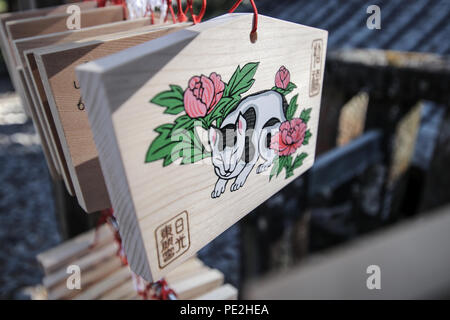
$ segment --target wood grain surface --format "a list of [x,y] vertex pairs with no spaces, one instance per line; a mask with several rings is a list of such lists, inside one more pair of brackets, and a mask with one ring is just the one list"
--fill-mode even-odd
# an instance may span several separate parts
[[[253,17],[250,13],[224,16],[186,29],[77,67],[77,75],[80,82],[83,98],[88,106],[87,111],[99,157],[130,265],[132,270],[149,281],[162,277],[252,210],[312,166],[314,159],[321,95],[323,68],[319,74],[319,86],[311,90],[312,62],[314,55],[313,44],[315,40],[322,41],[320,52],[323,67],[326,53],[327,31],[320,30],[259,15],[258,41],[253,43],[248,39]],[[227,82],[238,66],[242,67],[249,62],[259,62],[254,84],[246,95],[269,89],[274,86],[274,77],[280,67],[285,66],[290,72],[291,81],[297,85],[299,107],[295,114],[296,118],[304,108],[312,108],[308,125],[312,135],[308,144],[299,149],[309,155],[289,179],[282,175],[269,181],[269,175],[251,173],[242,189],[231,193],[229,188],[218,198],[210,198],[217,179],[210,157],[196,164],[179,165],[179,161],[164,168],[161,160],[145,164],[146,154],[150,144],[159,134],[153,130],[158,126],[174,121],[174,116],[163,112],[164,108],[150,103],[151,98],[175,84],[187,88],[189,79],[196,75],[209,75],[214,71]],[[159,265],[158,232],[181,214],[188,218],[189,249],[166,265]]]
[[87,212],[92,212],[111,207],[111,205],[101,169],[98,159],[98,155],[84,108],[89,106],[85,106],[81,96],[78,82],[75,76],[75,67],[79,65],[170,33],[189,25],[167,25],[160,26],[156,25],[94,38],[76,43],[41,48],[33,51],[38,67],[40,76],[55,125],[58,138],[61,143],[64,156],[79,204]]
[[[29,18],[36,17],[41,17],[64,13],[66,12],[67,8],[70,4],[66,4],[68,5],[63,5],[45,8],[14,12],[0,14],[0,44],[3,58],[7,67],[13,82],[14,86],[17,75],[14,69],[12,69],[15,63],[13,56],[13,52],[8,37],[6,29],[6,23],[10,21]],[[94,1],[84,2],[78,3],[81,10],[93,9],[97,7],[97,3]]]
[[130,21],[121,21],[75,30],[37,36],[13,41],[16,56],[18,63],[23,65],[24,71],[25,84],[21,78],[18,83],[24,90],[29,92],[23,93],[31,96],[32,100],[30,104],[30,108],[34,108],[33,112],[37,113],[39,122],[35,124],[41,126],[44,135],[42,140],[47,140],[49,147],[49,152],[54,165],[68,187],[68,192],[74,196],[73,186],[57,132],[53,117],[48,116],[50,108],[37,67],[33,54],[33,50],[42,47],[61,44],[84,39],[137,28],[149,25],[150,21],[146,18]]
[[[67,31],[67,18],[71,15],[67,13],[63,13],[42,17],[34,17],[6,22],[6,29],[8,37],[10,41],[40,35],[58,32]],[[80,16],[81,28],[89,27],[124,20],[123,6],[108,6],[107,7],[90,9],[81,11]]]

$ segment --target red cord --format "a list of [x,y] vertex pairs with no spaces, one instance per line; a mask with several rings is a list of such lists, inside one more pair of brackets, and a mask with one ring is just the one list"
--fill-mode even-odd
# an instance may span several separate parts
[[132,278],[136,292],[144,300],[152,299],[157,300],[176,300],[178,297],[175,291],[170,288],[168,284],[164,278],[158,281],[152,283],[148,283],[141,277],[132,272]]
[[172,20],[175,25],[176,21],[175,15],[172,4],[172,0],[166,0],[168,6],[165,19],[164,22],[167,22],[169,13],[170,12],[172,19]]
[[152,10],[151,6],[148,5],[147,7],[146,14],[149,12],[150,12],[150,19],[151,25],[155,24],[155,20],[153,8]]
[[[110,0],[112,5],[121,5],[123,8],[124,16],[124,20],[127,20],[128,14],[128,12],[126,0]],[[97,7],[105,7],[107,2],[107,0],[83,0],[83,2],[92,1],[96,1],[97,3]]]
[[184,22],[188,20],[186,15],[189,10],[193,23],[196,24],[201,22],[206,11],[207,1],[205,0],[202,1],[202,7],[198,15],[195,15],[193,9],[193,0],[187,0],[187,5],[185,11],[183,11],[182,7],[181,0],[177,0],[178,6],[178,22]]
[[184,22],[186,22],[188,19],[186,15],[186,13],[188,9],[188,7],[186,8],[186,12],[183,12],[183,10],[181,0],[177,0],[177,21],[181,23]]
[[[136,290],[139,296],[146,300],[150,298],[160,300],[172,300],[177,299],[177,295],[175,291],[171,289],[164,278],[156,282],[146,284],[145,280],[139,276],[132,273],[133,280],[135,283]],[[102,210],[96,227],[94,241],[91,248],[97,244],[98,240],[98,232],[101,225],[108,223],[114,234],[114,239],[118,245],[118,249],[116,255],[120,258],[123,265],[128,265],[128,261],[123,249],[122,242],[119,232],[117,223],[114,217],[114,212],[112,208]]]
[[[254,38],[256,35],[258,23],[258,11],[255,3],[254,0],[250,0],[250,2],[252,6],[254,14],[253,21],[253,26],[251,32],[251,37],[253,34]],[[235,4],[233,6],[229,11],[229,13],[233,13],[236,9],[242,2],[242,0],[237,0]]]
[[178,297],[174,290],[170,288],[168,284],[164,278],[156,282],[152,283],[148,285],[148,289],[153,288],[154,293],[153,293],[152,297],[153,299],[162,300],[172,300],[178,298]]

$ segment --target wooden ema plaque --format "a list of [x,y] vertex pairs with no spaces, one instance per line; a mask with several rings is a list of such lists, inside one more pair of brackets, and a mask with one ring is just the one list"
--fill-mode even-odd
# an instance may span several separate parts
[[149,26],[125,32],[108,35],[74,43],[37,49],[33,51],[48,102],[49,107],[56,126],[57,134],[60,140],[78,202],[85,211],[92,212],[111,207],[111,205],[98,159],[98,155],[89,124],[85,109],[86,107],[80,93],[80,86],[75,76],[75,67],[88,62],[164,35],[189,26],[189,24],[170,24]]
[[129,263],[133,271],[148,281],[156,280],[162,277],[287,184],[311,167],[314,161],[327,40],[328,32],[259,15],[258,40],[253,44],[249,39],[249,30],[252,24],[253,14],[231,14],[208,21],[77,67],[77,74],[99,157]]
[[[36,108],[36,93],[31,90],[27,71],[21,60],[15,53],[15,47],[13,43],[14,39],[20,39],[26,36],[37,36],[54,32],[67,31],[66,20],[69,15],[65,12],[67,6],[54,7],[56,8],[34,10],[6,15],[1,15],[1,37],[2,49],[14,86],[21,97],[24,106],[34,123],[37,131],[40,135],[45,156],[47,160],[50,173],[53,177],[57,177],[62,176],[69,194],[74,195],[74,190],[73,185],[68,174],[68,170],[64,160],[60,155],[62,153],[60,144],[52,134],[51,120],[49,120],[50,126],[45,127],[43,121],[43,114]],[[97,3],[80,3],[81,14],[82,26],[88,26],[123,20],[123,8],[120,6],[94,9]],[[33,38],[24,38],[25,41]]]
[[[38,116],[38,125],[42,126],[46,141],[48,142],[51,156],[54,162],[60,169],[59,171],[67,185],[68,183],[72,184],[68,167],[64,155],[62,147],[51,112],[48,100],[42,83],[33,52],[37,48],[53,45],[57,45],[85,39],[92,37],[114,33],[133,29],[149,25],[151,21],[147,18],[128,21],[121,21],[85,28],[78,30],[61,32],[17,40],[13,42],[15,52],[19,62],[23,65],[24,69],[26,83],[26,87],[29,92],[32,99],[32,104],[35,109]],[[69,193],[73,195],[76,194],[72,187],[67,187]]]
[[47,142],[50,155],[49,156],[53,161],[59,173],[65,182],[68,192],[73,195],[75,194],[70,175],[69,169],[65,159],[62,145],[56,129],[56,125],[52,116],[48,100],[42,83],[33,52],[37,48],[53,45],[57,45],[85,39],[92,37],[130,30],[150,25],[150,19],[144,18],[128,21],[121,21],[85,28],[79,30],[67,31],[21,39],[13,41],[13,45],[18,64],[22,65],[24,69],[25,87],[31,99],[30,105],[34,108],[37,116],[36,126],[41,126],[44,137],[43,141]]
[[[3,19],[2,24],[2,50],[6,57],[6,61],[9,66],[9,71],[12,73],[14,82],[20,81],[16,71],[12,66],[17,66],[16,58],[13,52],[13,48],[12,41],[19,39],[57,32],[67,31],[67,19],[71,14],[54,9],[51,13],[44,16],[24,16],[27,18],[15,19]],[[92,3],[80,5],[80,19],[82,28],[90,26],[108,23],[110,22],[123,20],[124,16],[122,6],[114,6],[102,8],[92,8]],[[16,83],[14,84],[18,87],[21,87]]]
[[[64,5],[46,8],[31,10],[16,12],[6,13],[0,14],[0,43],[2,54],[10,75],[15,77],[15,71],[11,68],[14,64],[13,52],[7,34],[6,27],[6,23],[10,21],[29,18],[38,17],[43,17],[57,14],[66,13],[67,8],[72,4]],[[97,3],[94,1],[90,1],[88,2],[82,2],[77,4],[80,8],[82,10],[92,9],[97,7]],[[15,85],[14,80],[12,78],[14,86]]]
[[[67,8],[71,4],[59,6],[25,11],[0,14],[0,42],[2,55],[8,70],[11,80],[16,92],[18,92],[26,112],[32,119],[35,124],[38,133],[41,139],[44,155],[46,158],[50,175],[57,180],[60,175],[59,167],[53,158],[52,149],[44,135],[43,128],[38,126],[37,122],[36,114],[32,108],[31,95],[26,89],[24,80],[25,76],[24,70],[20,66],[16,66],[16,61],[12,50],[11,41],[8,37],[6,29],[6,23],[12,21],[38,17],[46,17],[54,15],[59,15],[66,12]],[[83,2],[78,4],[82,11],[92,9],[97,6],[97,2]]]
[[[8,36],[11,41],[29,37],[36,36],[38,31],[40,35],[45,34],[49,34],[68,30],[67,21],[71,14],[67,13],[61,13],[43,17],[34,17],[6,22],[6,28]],[[82,28],[103,24],[115,21],[119,21],[124,19],[123,7],[115,5],[106,7],[83,10],[80,13],[80,23]]]

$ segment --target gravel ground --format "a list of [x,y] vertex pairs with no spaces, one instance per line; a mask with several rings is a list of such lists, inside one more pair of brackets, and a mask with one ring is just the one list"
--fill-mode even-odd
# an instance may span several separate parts
[[14,94],[0,95],[0,239],[0,299],[14,299],[23,298],[20,292],[22,288],[40,283],[43,276],[35,258],[38,253],[58,244],[61,240],[57,227],[51,184],[47,168],[38,137],[31,122],[26,116],[21,106],[20,101]]

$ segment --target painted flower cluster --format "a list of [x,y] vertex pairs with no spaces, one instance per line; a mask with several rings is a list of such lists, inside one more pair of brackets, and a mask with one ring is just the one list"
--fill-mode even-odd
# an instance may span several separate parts
[[[293,156],[302,145],[307,145],[312,135],[310,131],[306,126],[310,118],[311,108],[303,110],[298,118],[293,118],[298,108],[298,93],[291,98],[286,114],[286,121],[281,124],[278,132],[271,139],[270,144],[270,148],[276,151],[278,155],[271,172],[270,179],[275,175],[278,176],[285,168],[286,174],[286,178],[290,177],[294,174],[294,170],[301,166],[308,154],[304,152],[300,153],[294,158]],[[286,96],[296,88],[296,85],[291,82],[291,75],[289,71],[285,66],[281,66],[275,76],[275,85],[272,89]]]
[[203,76],[195,76],[190,79],[187,88],[184,93],[184,104],[186,113],[192,118],[197,118],[204,117],[211,112],[223,96],[225,85],[220,76],[213,72],[209,77]]
[[[247,63],[242,68],[238,66],[228,82],[224,81],[221,76],[215,72],[205,75],[195,75],[188,80],[185,89],[177,85],[169,85],[170,90],[160,92],[149,102],[165,108],[164,113],[177,116],[172,123],[162,124],[154,130],[159,134],[152,142],[146,154],[145,163],[162,160],[165,167],[181,157],[181,164],[189,164],[211,156],[197,135],[195,127],[200,126],[207,130],[212,126],[219,127],[226,116],[236,108],[246,92],[252,87],[255,81],[254,77],[258,67],[258,62]],[[271,138],[270,148],[276,151],[277,157],[269,177],[277,176],[285,169],[287,178],[293,175],[294,169],[300,167],[307,156],[304,152],[299,154],[294,158],[295,154],[300,147],[309,143],[311,133],[307,126],[310,117],[311,109],[304,109],[296,119],[294,116],[298,108],[298,93],[290,99],[286,113],[286,121],[280,124],[279,131]],[[292,93],[297,87],[291,80],[291,74],[285,66],[281,66],[275,75],[274,82],[275,86],[270,89],[286,97]],[[176,133],[178,138],[173,138]]]

